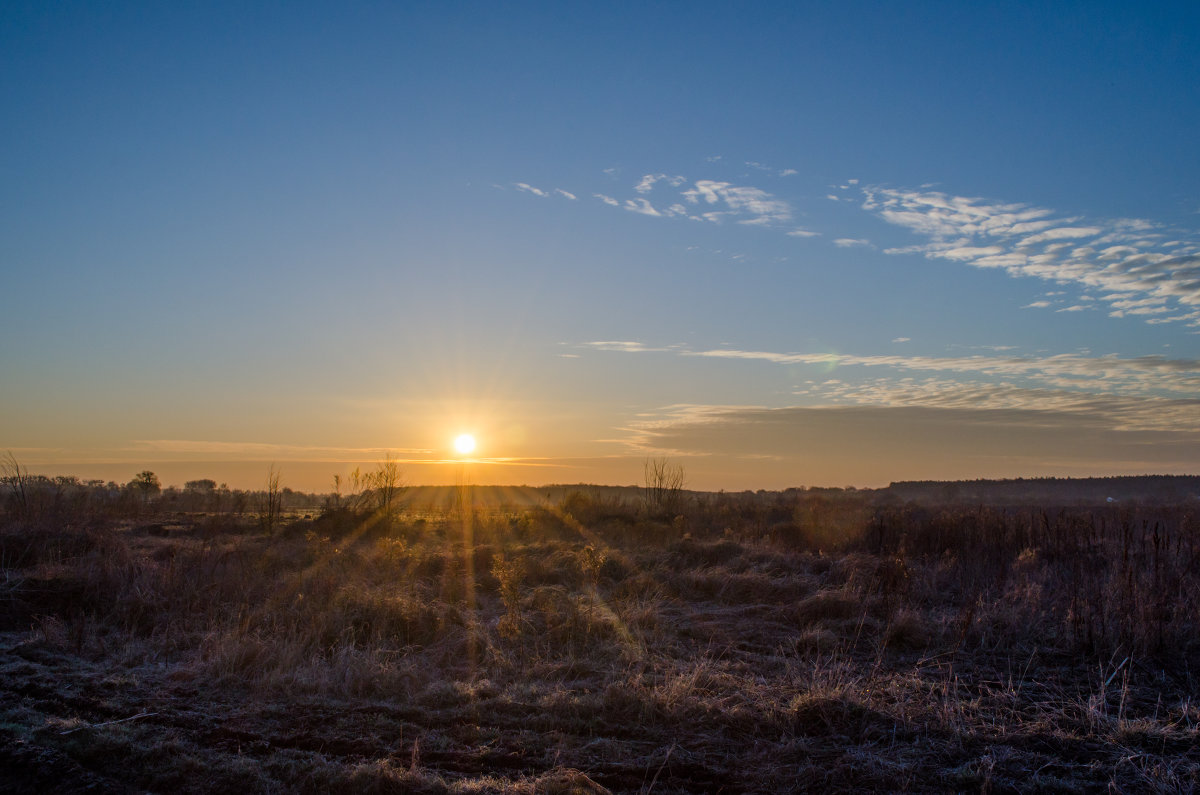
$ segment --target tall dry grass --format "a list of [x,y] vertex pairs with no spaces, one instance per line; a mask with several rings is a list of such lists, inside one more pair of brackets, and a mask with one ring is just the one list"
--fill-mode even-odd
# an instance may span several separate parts
[[[674,516],[654,518],[640,505],[578,493],[536,510],[429,516],[359,512],[339,506],[266,535],[248,521],[163,515],[122,523],[33,523],[16,517],[0,529],[0,620],[6,630],[25,633],[21,648],[30,660],[46,652],[213,692],[400,711],[395,719],[425,737],[423,764],[381,753],[332,769],[263,773],[260,790],[318,780],[331,791],[356,787],[452,789],[466,781],[450,775],[471,743],[570,737],[556,752],[542,746],[517,774],[472,779],[484,792],[550,781],[551,771],[580,768],[618,790],[643,788],[661,768],[655,791],[786,788],[802,770],[813,788],[990,787],[1168,789],[1197,784],[1199,719],[1190,677],[1200,659],[1195,510],[1188,505],[1069,508],[929,508],[873,505],[867,497],[714,495],[686,502]],[[104,770],[104,756],[80,739],[68,752]],[[169,783],[165,769],[145,779],[150,790]],[[129,729],[109,740],[152,742]],[[633,763],[634,748],[654,749]],[[119,752],[149,762],[134,747]]]

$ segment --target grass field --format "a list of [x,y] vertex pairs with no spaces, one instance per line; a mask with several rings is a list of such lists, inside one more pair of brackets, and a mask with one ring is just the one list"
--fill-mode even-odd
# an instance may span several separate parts
[[538,507],[414,514],[342,508],[284,517],[267,533],[253,516],[139,509],[136,516],[9,513],[0,537],[0,760],[4,790],[20,792],[393,792],[1191,791],[1200,780],[1200,577],[1200,519],[1193,502],[1155,505],[918,507],[847,494],[689,495],[668,514],[640,501],[579,491]]

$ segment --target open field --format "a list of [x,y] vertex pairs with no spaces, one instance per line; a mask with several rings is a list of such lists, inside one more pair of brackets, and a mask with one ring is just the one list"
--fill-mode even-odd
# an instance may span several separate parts
[[11,503],[0,537],[0,766],[9,791],[489,792],[908,791],[1190,791],[1200,782],[1200,577],[1200,520],[1195,501],[987,507],[921,505],[851,491],[684,495],[669,508],[615,492],[565,491],[537,507],[432,513],[345,506],[278,517],[268,532],[254,514],[165,511],[151,502],[133,508],[14,510]]

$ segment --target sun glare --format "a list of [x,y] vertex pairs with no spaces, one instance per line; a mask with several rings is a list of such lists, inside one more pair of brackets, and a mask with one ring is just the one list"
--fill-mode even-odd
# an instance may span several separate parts
[[474,437],[469,434],[461,434],[454,440],[454,446],[457,453],[465,455],[473,452],[476,447],[476,442]]

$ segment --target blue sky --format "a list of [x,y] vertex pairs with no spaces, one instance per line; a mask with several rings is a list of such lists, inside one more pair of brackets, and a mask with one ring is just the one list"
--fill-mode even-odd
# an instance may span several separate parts
[[148,465],[170,480],[209,476],[254,486],[274,461],[296,488],[326,489],[334,473],[394,452],[413,482],[452,481],[451,439],[466,429],[480,437],[474,477],[497,483],[638,482],[645,457],[669,455],[685,463],[692,486],[711,489],[884,483],[907,478],[1195,472],[1200,464],[1200,157],[1200,12],[1193,3],[663,4],[94,4],[8,3],[0,14],[0,268],[7,333],[0,336],[0,445],[36,470],[126,479]]

